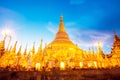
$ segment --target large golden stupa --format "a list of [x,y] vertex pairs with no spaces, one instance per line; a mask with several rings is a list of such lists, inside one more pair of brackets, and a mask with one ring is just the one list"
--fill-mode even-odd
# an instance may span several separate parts
[[58,32],[57,32],[54,40],[49,44],[45,47],[45,51],[48,56],[53,59],[57,59],[59,57],[57,56],[63,57],[74,56],[76,53],[77,52],[79,51],[81,54],[82,50],[70,40],[68,34],[67,34],[65,29],[63,20],[63,16],[60,16],[60,22]]

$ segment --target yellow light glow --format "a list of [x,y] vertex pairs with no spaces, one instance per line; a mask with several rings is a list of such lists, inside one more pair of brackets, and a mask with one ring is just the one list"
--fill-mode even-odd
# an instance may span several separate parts
[[60,62],[60,70],[65,70],[65,63],[64,62]]
[[94,61],[93,63],[94,63],[95,68],[97,68],[97,62]]
[[88,64],[89,69],[90,68],[91,68],[92,65],[90,61]]
[[98,46],[101,47],[103,46],[103,43],[102,42],[98,42]]
[[83,66],[83,62],[80,62],[79,65],[81,69]]
[[95,42],[94,45],[96,47],[100,46],[101,48],[103,46],[103,42],[99,41],[97,42]]
[[38,72],[41,68],[41,64],[40,63],[36,63],[36,69]]

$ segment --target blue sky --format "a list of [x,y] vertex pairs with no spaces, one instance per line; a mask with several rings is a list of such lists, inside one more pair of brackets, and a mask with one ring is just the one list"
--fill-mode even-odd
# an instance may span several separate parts
[[[18,40],[18,46],[22,45],[23,49],[28,43],[30,49],[33,44],[33,42],[36,42],[36,47],[38,47],[40,42],[40,39],[43,39],[43,46],[46,42],[47,44],[50,42],[54,39],[55,34],[57,31],[59,24],[59,19],[60,15],[63,15],[66,30],[69,35],[70,39],[82,49],[87,50],[91,48],[96,46],[93,45],[99,41],[104,44],[103,45],[102,47],[105,53],[110,53],[112,45],[113,39],[113,31],[116,31],[117,34],[120,35],[120,1],[118,0],[0,0],[0,31],[4,30],[5,29],[11,29],[12,40],[11,44],[15,43],[13,42],[17,40]],[[0,36],[0,40],[4,39],[3,38],[1,33]]]

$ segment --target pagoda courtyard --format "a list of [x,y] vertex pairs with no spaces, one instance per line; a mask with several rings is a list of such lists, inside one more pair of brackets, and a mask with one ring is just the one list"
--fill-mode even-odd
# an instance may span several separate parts
[[[117,73],[113,74],[114,71],[120,70],[119,68],[120,66],[120,38],[116,35],[118,34],[114,33],[114,39],[113,46],[111,49],[111,53],[109,54],[105,54],[102,49],[100,42],[98,42],[97,50],[92,49],[88,51],[86,51],[77,46],[77,44],[75,44],[70,40],[69,36],[66,31],[64,25],[63,16],[60,16],[60,22],[58,30],[52,42],[47,45],[43,48],[43,43],[42,39],[38,48],[38,51],[36,52],[35,46],[34,44],[31,50],[29,50],[27,49],[27,45],[23,53],[21,50],[22,47],[20,46],[18,51],[16,50],[17,42],[18,44],[17,40],[11,48],[8,44],[7,48],[5,48],[6,35],[5,37],[0,43],[0,71],[17,71],[23,76],[19,71],[28,71],[32,72],[33,71],[37,71],[40,73],[31,73],[31,74],[26,72],[26,74],[28,74],[34,77],[33,75],[38,74],[42,75],[43,74],[48,76],[52,79],[42,79],[45,80],[85,80],[87,79],[83,79],[85,76],[91,78],[86,80],[97,80],[90,77],[98,77],[96,78],[99,80],[98,76],[102,76],[103,77],[103,74],[108,76],[110,77],[105,78],[100,78],[100,79],[105,80],[106,80],[109,78],[109,80],[113,80],[108,74],[116,76],[114,75],[119,74],[120,74],[120,73],[115,72]],[[60,79],[57,79],[51,78],[51,74],[52,76],[53,74],[57,76],[57,74],[62,76]],[[69,74],[68,75],[70,78],[70,76],[73,78],[69,79],[67,77],[62,79],[63,76]],[[76,79],[74,75],[80,76],[77,74],[82,74],[80,75],[81,77]],[[74,72],[74,70],[80,70],[80,72]],[[11,74],[11,72],[9,72],[5,74]],[[9,39],[9,45],[11,41]],[[106,72],[104,71],[108,71],[108,73]],[[88,74],[90,75],[84,75],[86,74]],[[89,74],[93,74],[94,75],[91,75]],[[0,73],[1,75],[2,73],[2,72]],[[96,73],[96,74],[94,73],[95,71]],[[35,80],[37,79],[32,79]]]

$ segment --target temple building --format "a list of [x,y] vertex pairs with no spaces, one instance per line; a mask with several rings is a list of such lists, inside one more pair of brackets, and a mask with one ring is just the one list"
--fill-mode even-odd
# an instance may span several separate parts
[[112,51],[111,53],[113,55],[111,56],[118,55],[120,56],[120,38],[116,35],[118,34],[114,33],[114,39]]
[[[54,67],[61,67],[62,69],[69,68],[69,69],[78,67],[81,68],[109,68],[116,67],[116,66],[120,67],[120,38],[114,32],[114,39],[113,46],[111,52],[111,54],[105,55],[103,51],[101,46],[99,42],[98,41],[98,45],[95,52],[94,48],[90,49],[87,51],[81,49],[75,44],[70,40],[69,36],[66,31],[64,25],[63,16],[60,16],[60,22],[58,30],[55,36],[55,37],[52,42],[47,45],[43,48],[42,49],[42,44],[43,40],[40,41],[40,45],[39,45],[37,53],[35,50],[35,42],[34,42],[32,47],[31,50],[27,50],[27,44],[23,53],[21,51],[22,45],[20,46],[18,51],[16,51],[16,47],[18,42],[16,41],[9,50],[8,48],[9,46],[8,44],[6,50],[5,47],[5,37],[3,41],[0,41],[0,67],[5,67],[9,66],[12,68],[19,66],[21,66],[27,69],[31,69],[37,67],[37,69],[42,69],[39,67],[43,67],[43,66],[50,69]],[[9,42],[10,44],[10,41]]]
[[115,31],[114,34],[114,39],[113,46],[111,50],[111,54],[108,54],[108,57],[113,66],[119,66],[120,64],[120,39],[116,33]]

